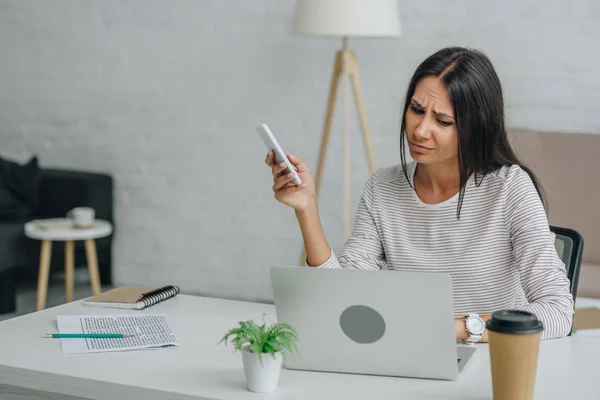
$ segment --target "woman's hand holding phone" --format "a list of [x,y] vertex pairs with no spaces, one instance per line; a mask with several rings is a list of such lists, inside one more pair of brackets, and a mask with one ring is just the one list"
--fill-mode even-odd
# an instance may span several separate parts
[[307,210],[317,204],[315,185],[313,179],[309,170],[305,163],[299,158],[291,155],[286,156],[295,168],[303,183],[298,185],[293,184],[294,174],[285,172],[287,166],[284,162],[277,164],[275,160],[275,154],[272,149],[266,156],[265,162],[271,169],[274,183],[272,188],[276,199],[280,202],[292,208],[297,212],[302,212]]

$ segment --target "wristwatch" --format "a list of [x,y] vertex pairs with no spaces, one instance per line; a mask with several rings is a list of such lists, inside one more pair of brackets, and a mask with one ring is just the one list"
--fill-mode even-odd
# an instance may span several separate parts
[[477,314],[473,314],[466,315],[466,329],[469,334],[468,338],[464,340],[465,343],[470,344],[474,344],[480,340],[485,330],[485,323],[481,317]]

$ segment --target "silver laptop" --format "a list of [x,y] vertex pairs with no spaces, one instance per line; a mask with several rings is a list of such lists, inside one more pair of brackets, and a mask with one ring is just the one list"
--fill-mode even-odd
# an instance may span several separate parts
[[443,274],[407,272],[382,270],[378,272],[277,266],[270,268],[275,307],[278,321],[288,323],[297,329],[299,354],[296,358],[286,355],[285,367],[290,369],[455,380],[477,350],[474,346],[460,345],[456,342],[451,276]]

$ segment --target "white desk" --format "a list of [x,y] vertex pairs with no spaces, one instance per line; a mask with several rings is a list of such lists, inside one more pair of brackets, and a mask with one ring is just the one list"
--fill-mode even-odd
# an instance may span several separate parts
[[[231,346],[216,345],[226,330],[236,325],[238,320],[254,319],[260,320],[262,312],[267,312],[269,322],[274,320],[274,306],[180,295],[141,312],[146,313],[165,313],[180,342],[181,347],[173,349],[63,356],[59,339],[41,339],[41,333],[56,331],[56,314],[108,314],[126,311],[87,307],[76,302],[34,313],[0,323],[0,398],[4,400],[49,399],[173,400],[184,399],[375,399],[491,399],[491,384],[488,347],[484,344],[478,345],[479,351],[458,380],[453,382],[402,378],[283,370],[278,390],[269,394],[257,394],[246,391],[240,353],[233,353]],[[600,389],[600,338],[573,337],[542,342],[535,399],[596,399]],[[588,306],[594,302],[581,302]]]

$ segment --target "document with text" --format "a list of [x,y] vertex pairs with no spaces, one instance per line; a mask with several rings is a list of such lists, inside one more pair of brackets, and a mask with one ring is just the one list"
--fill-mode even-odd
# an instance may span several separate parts
[[63,354],[73,354],[152,349],[175,347],[180,346],[165,316],[161,315],[125,315],[57,315],[58,333],[109,334],[118,333],[134,335],[127,338],[73,338],[61,339]]

